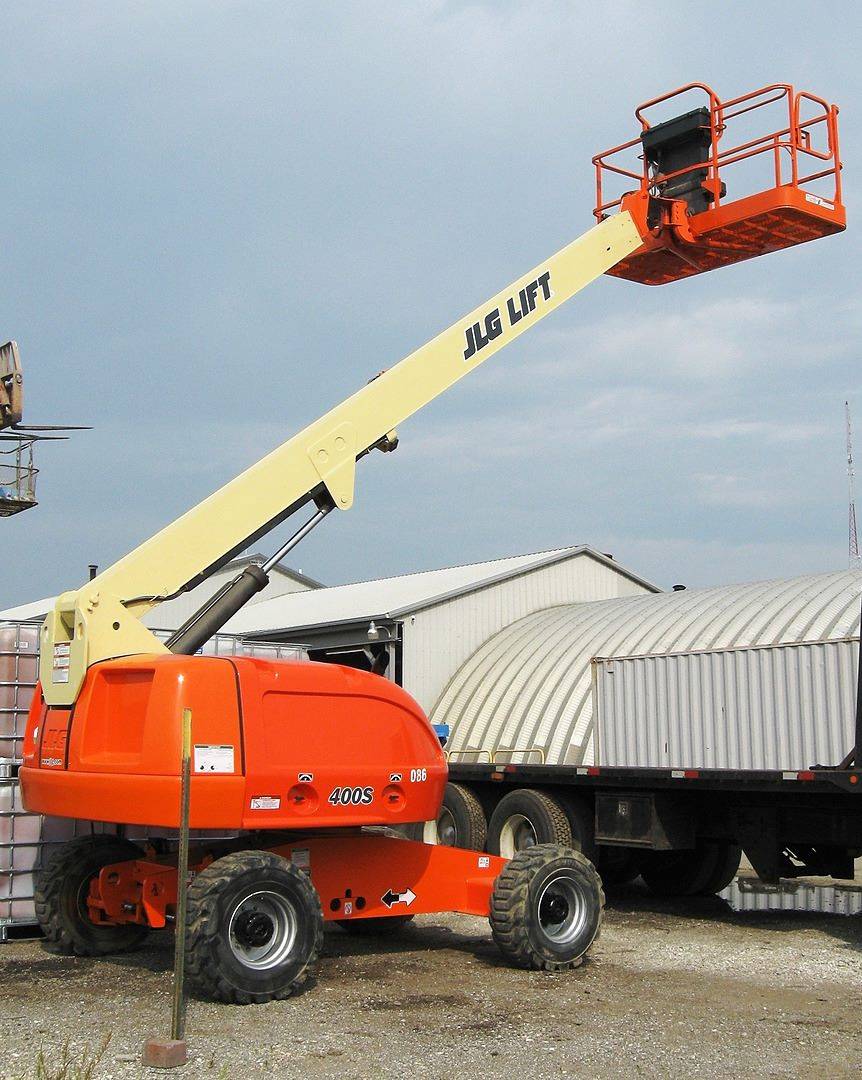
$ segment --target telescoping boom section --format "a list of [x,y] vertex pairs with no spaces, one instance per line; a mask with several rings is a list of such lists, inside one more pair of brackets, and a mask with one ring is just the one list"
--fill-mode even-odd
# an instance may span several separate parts
[[[390,449],[394,444],[394,428],[642,245],[642,238],[629,213],[623,212],[601,223],[534,268],[368,384],[77,591],[62,594],[44,626],[40,675],[45,699],[50,705],[69,706],[76,700],[90,665],[124,655],[169,651],[138,620],[161,601],[193,587],[254,540],[306,504],[314,503],[320,516],[333,507],[344,511],[353,505],[355,462],[373,448]],[[239,603],[234,599],[205,618],[203,642],[235,611]],[[236,590],[244,601],[266,584],[266,576],[253,571]],[[189,633],[176,651],[193,652],[203,643],[199,634]]]
[[[313,973],[325,918],[353,931],[373,919],[378,929],[400,925],[417,913],[452,910],[488,915],[495,940],[506,956],[519,966],[559,970],[577,965],[600,929],[603,895],[597,872],[582,854],[565,845],[539,844],[511,858],[396,838],[379,828],[437,819],[449,775],[443,751],[420,707],[399,686],[374,674],[331,665],[192,655],[267,582],[269,569],[334,509],[347,510],[353,504],[356,462],[373,450],[394,450],[400,424],[600,276],[610,272],[657,284],[843,228],[834,106],[824,106],[828,150],[818,152],[800,112],[804,98],[793,96],[791,123],[771,142],[777,159],[790,154],[795,171],[752,202],[725,202],[724,171],[729,162],[716,147],[733,110],[711,96],[708,109],[642,128],[643,175],[616,171],[638,185],[613,203],[599,199],[597,224],[362,388],[78,590],[62,594],[42,628],[40,679],[27,726],[20,777],[26,807],[41,813],[111,822],[176,827],[180,819],[180,776],[190,774],[190,827],[242,833],[236,841],[203,841],[182,868],[176,857],[111,836],[79,838],[56,854],[40,878],[35,904],[49,945],[78,956],[131,948],[147,930],[176,920],[183,872],[191,868],[186,940],[191,981],[201,993],[239,1003],[286,997]],[[162,644],[139,620],[161,602],[191,589],[263,534],[305,506],[303,525],[261,566],[248,567]],[[800,158],[828,152],[837,192],[808,200]]]

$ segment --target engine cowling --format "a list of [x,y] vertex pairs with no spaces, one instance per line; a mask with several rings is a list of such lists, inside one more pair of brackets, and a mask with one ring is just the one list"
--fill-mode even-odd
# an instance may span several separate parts
[[398,824],[432,819],[437,815],[448,773],[440,743],[419,705],[402,689],[382,677],[335,665],[250,658],[159,655],[128,657],[96,664],[89,671],[73,709],[46,707],[37,687],[30,713],[20,776],[26,809],[52,815],[121,823],[178,827],[183,709],[192,709],[192,771],[190,825],[202,829],[299,829]]

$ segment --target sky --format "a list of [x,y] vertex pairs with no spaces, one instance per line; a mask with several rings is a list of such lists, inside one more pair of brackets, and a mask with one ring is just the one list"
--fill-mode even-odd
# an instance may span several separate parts
[[[839,569],[847,565],[847,496],[843,402],[850,398],[862,461],[862,391],[858,341],[862,315],[853,230],[862,174],[858,4],[830,4],[828,18],[812,18],[810,3],[664,3],[661,17],[642,3],[533,3],[43,2],[7,0],[1,13],[4,180],[0,211],[0,335],[18,340],[25,371],[27,422],[92,424],[66,441],[39,445],[39,507],[5,520],[0,608],[79,586],[92,562],[104,568],[323,412],[592,225],[593,154],[635,136],[634,106],[684,82],[705,81],[726,99],[771,82],[792,82],[840,104],[847,233],[656,290],[605,276],[401,427],[400,449],[359,463],[355,508],[333,516],[292,554],[293,566],[326,583],[340,583],[586,542],[658,584],[700,586]],[[285,527],[255,546],[270,552]]]

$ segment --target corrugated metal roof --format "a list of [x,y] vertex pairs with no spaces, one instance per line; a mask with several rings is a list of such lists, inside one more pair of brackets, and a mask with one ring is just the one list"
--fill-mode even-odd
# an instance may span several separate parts
[[225,632],[241,634],[282,631],[354,622],[362,620],[395,618],[559,561],[574,557],[587,557],[605,563],[619,573],[652,589],[656,588],[604,555],[585,546],[577,546],[410,574],[285,595],[261,602],[238,613],[225,627]]
[[0,611],[0,621],[6,620],[11,621],[24,621],[36,619],[43,619],[53,607],[57,597],[48,597],[37,601]]
[[[326,587],[323,583],[309,576],[282,563],[277,563],[271,570],[298,582],[309,588],[319,589]],[[267,554],[258,552],[235,558],[220,568],[220,572],[238,570],[250,564],[263,564],[268,558]]]
[[592,762],[593,728],[590,661],[596,656],[615,657],[847,637],[859,635],[862,571],[845,571],[783,580],[552,607],[523,618],[490,638],[456,673],[432,711],[432,721],[453,727],[448,747],[454,751],[542,747],[549,763]]
[[[551,564],[560,560],[578,556],[594,559],[651,591],[657,591],[657,586],[622,566],[611,558],[585,545],[568,547],[416,573],[329,587],[322,587],[260,600],[242,610],[223,628],[225,633],[244,634],[279,631],[351,622],[375,618],[384,619],[397,617]],[[49,598],[0,612],[0,618],[15,621],[44,617],[53,607],[56,597]],[[236,565],[256,560],[255,556],[236,561]]]
[[[37,601],[0,611],[0,620],[17,621],[25,621],[35,619],[43,619],[53,609],[57,596],[50,596]],[[278,564],[272,569],[280,574],[305,586],[309,589],[318,589],[325,588],[323,584],[308,576],[285,565]],[[267,555],[255,553],[236,558],[219,569],[218,574],[223,575],[237,571],[241,568],[253,563],[260,564],[266,561]]]

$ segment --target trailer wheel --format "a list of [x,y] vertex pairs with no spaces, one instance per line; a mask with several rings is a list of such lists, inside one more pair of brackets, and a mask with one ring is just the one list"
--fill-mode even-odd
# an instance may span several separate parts
[[489,823],[487,848],[489,853],[512,859],[518,852],[538,845],[553,844],[568,848],[572,848],[572,830],[565,810],[559,801],[542,791],[533,789],[518,789],[505,795],[496,806]]
[[595,808],[593,799],[567,793],[558,799],[568,819],[571,832],[571,847],[582,852],[594,865],[598,865],[598,857],[597,846],[595,842]]
[[718,849],[715,868],[707,880],[701,887],[699,891],[700,895],[714,895],[725,889],[735,878],[738,872],[741,860],[742,850],[740,846],[729,842],[715,844]]
[[108,834],[97,834],[71,840],[63,845],[37,874],[34,894],[36,914],[48,947],[51,951],[67,955],[92,956],[128,951],[139,945],[147,935],[148,927],[138,924],[98,925],[90,920],[86,900],[91,882],[106,865],[145,857],[143,850],[127,840]]
[[413,921],[415,915],[399,915],[397,916],[384,916],[372,918],[337,920],[337,924],[350,934],[358,936],[371,936],[396,932]]
[[597,868],[604,886],[608,888],[626,885],[634,881],[641,874],[641,862],[638,851],[621,847],[603,845],[598,847]]
[[718,870],[722,845],[716,843],[700,842],[694,850],[663,852],[659,851],[645,852],[641,868],[641,876],[648,887],[655,895],[663,897],[690,896],[702,893]]
[[517,853],[497,878],[491,900],[490,924],[494,940],[504,955],[516,966],[528,969],[558,971],[578,966],[599,932],[603,915],[604,895],[600,879],[593,866],[579,851],[554,844],[541,844]]
[[473,789],[460,784],[449,782],[446,786],[442,803],[436,820],[418,824],[413,838],[426,843],[455,847],[468,850],[484,851],[487,837],[487,824],[483,808]]
[[217,859],[196,876],[189,887],[186,939],[188,984],[205,997],[236,1004],[260,1003],[289,997],[313,976],[323,937],[323,919],[319,897],[308,876],[286,860],[268,851],[240,851]]

